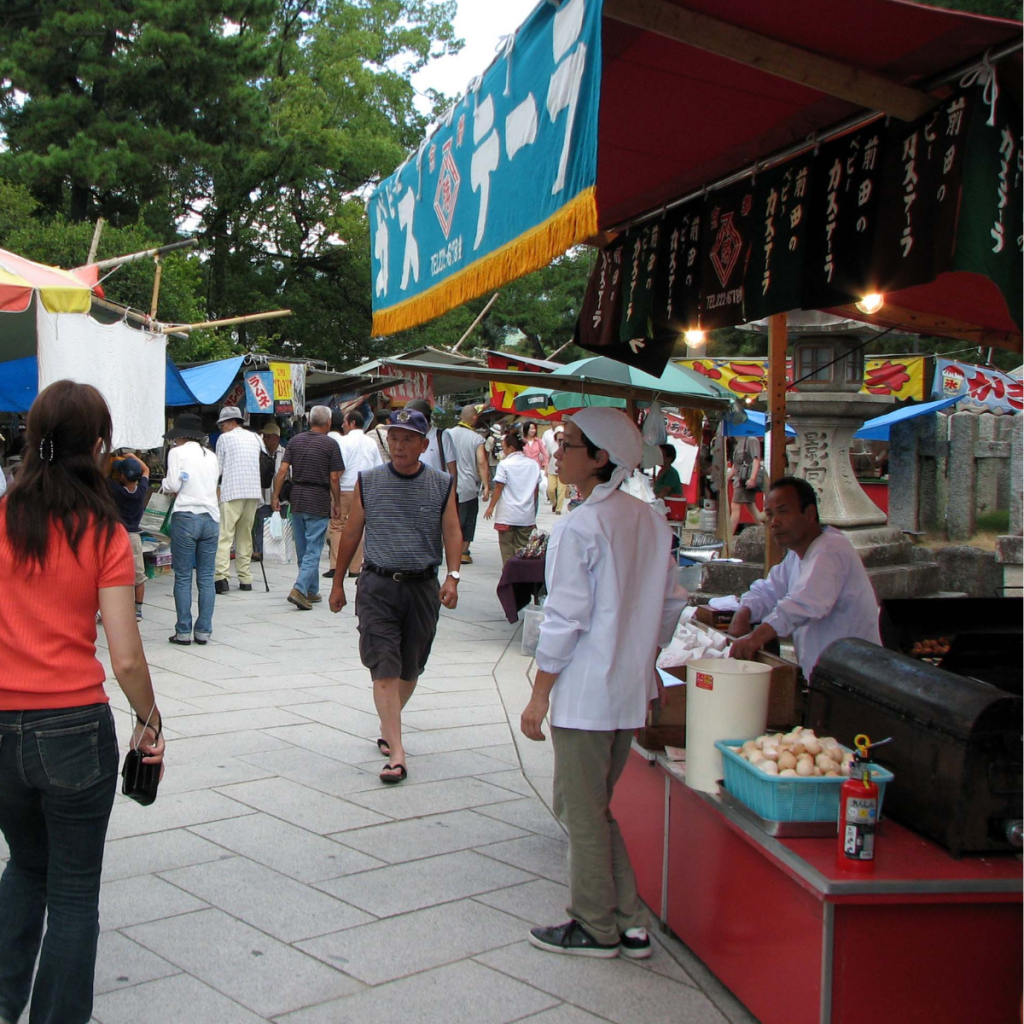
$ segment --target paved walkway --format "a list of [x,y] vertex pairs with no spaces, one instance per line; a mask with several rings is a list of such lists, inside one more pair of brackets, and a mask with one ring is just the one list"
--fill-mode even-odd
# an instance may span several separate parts
[[[145,809],[118,795],[111,821],[105,860],[94,1020],[100,1024],[131,1024],[156,1017],[164,1024],[336,1024],[371,1021],[563,1024],[720,1024],[752,1020],[680,943],[660,936],[653,958],[645,962],[584,960],[541,953],[524,941],[528,925],[561,923],[567,898],[564,836],[550,812],[551,744],[533,744],[518,735],[518,719],[528,691],[529,660],[520,656],[518,630],[503,619],[494,591],[500,568],[496,537],[484,524],[454,612],[444,611],[429,666],[405,715],[409,780],[393,788],[379,784],[378,725],[367,674],[359,663],[352,607],[335,617],[324,603],[305,613],[285,603],[294,568],[267,564],[269,595],[258,572],[255,591],[218,597],[211,645],[180,648],[167,643],[174,621],[170,576],[149,582],[143,632],[168,739],[167,772],[156,804]],[[118,711],[128,706],[113,681],[108,690]],[[130,719],[117,714],[123,741]]]

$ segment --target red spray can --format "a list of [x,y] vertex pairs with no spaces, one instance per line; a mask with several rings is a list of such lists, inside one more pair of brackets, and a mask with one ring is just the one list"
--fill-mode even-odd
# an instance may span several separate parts
[[856,750],[850,776],[840,788],[837,861],[840,868],[850,871],[871,872],[874,867],[875,844],[879,805],[879,787],[871,780],[868,761],[870,744],[869,738],[859,734],[855,740]]

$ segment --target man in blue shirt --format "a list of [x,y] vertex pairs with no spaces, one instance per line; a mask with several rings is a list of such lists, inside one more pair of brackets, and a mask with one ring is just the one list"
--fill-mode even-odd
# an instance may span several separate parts
[[114,462],[109,486],[123,523],[129,535],[134,559],[136,617],[141,621],[146,578],[140,531],[140,521],[147,503],[150,483],[148,466],[135,456],[129,456]]

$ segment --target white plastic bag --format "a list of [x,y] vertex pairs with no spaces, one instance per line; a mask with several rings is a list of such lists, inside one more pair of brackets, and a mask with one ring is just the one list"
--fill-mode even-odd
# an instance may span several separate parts
[[654,402],[651,406],[643,423],[642,432],[643,440],[649,445],[661,445],[667,443],[667,427],[665,417],[660,402]]
[[[282,518],[279,513],[273,513],[271,517],[264,522],[264,561],[281,564],[292,564],[296,562],[295,550],[291,522]],[[274,535],[275,529],[280,531],[279,537]],[[274,522],[276,518],[276,527]]]

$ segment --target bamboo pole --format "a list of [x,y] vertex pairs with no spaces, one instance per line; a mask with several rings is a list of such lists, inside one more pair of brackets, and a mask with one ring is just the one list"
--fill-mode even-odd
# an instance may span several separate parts
[[[770,451],[763,453],[767,459],[766,476],[769,482],[785,474],[785,459],[786,389],[787,385],[786,362],[788,336],[786,312],[769,317],[768,412],[768,422],[771,432]],[[764,563],[765,575],[775,565],[781,561],[782,554],[766,525]]]
[[163,263],[159,255],[154,257],[155,267],[155,275],[151,303],[150,316],[155,318],[157,314],[158,302],[162,275]]
[[236,317],[191,324],[177,324],[159,325],[155,329],[163,333],[187,332],[199,329],[226,327],[263,320],[290,316],[293,311],[289,310],[278,310]]
[[500,292],[496,292],[491,298],[467,330],[451,350],[453,353],[457,352],[462,344],[474,330],[486,315],[499,297]]
[[[194,247],[198,245],[198,239],[191,238],[185,240],[154,248],[101,261],[94,264],[85,264],[94,266],[100,271],[112,269],[128,263],[156,256],[161,256],[170,252]],[[83,267],[73,269],[85,269]]]
[[[149,316],[124,306],[99,297],[94,294],[91,299],[93,306],[101,308],[115,314],[119,317],[126,319],[145,327],[152,332],[157,333],[157,327]],[[162,333],[174,334],[181,339],[187,338],[185,334],[177,333],[173,327]]]
[[89,250],[87,260],[87,265],[93,263],[105,222],[104,217],[98,217],[96,223]]

